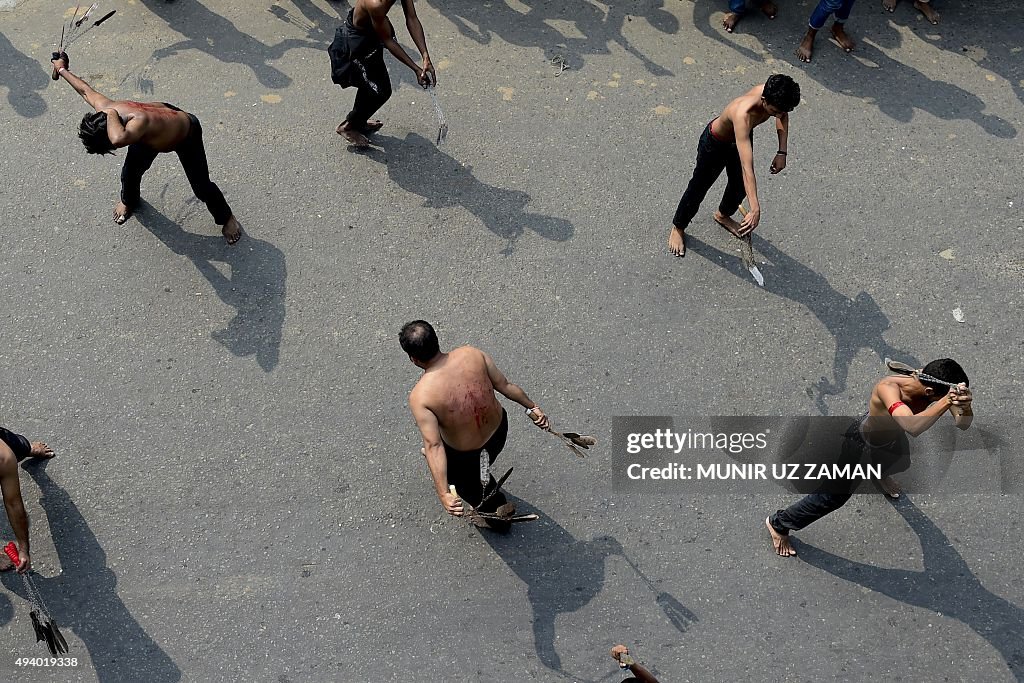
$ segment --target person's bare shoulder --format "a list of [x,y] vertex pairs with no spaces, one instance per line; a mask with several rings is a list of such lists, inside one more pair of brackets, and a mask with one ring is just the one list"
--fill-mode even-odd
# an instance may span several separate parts
[[464,345],[456,348],[449,352],[449,356],[453,356],[457,359],[464,360],[474,358],[483,360],[484,356],[482,351],[470,345]]
[[382,17],[387,15],[394,3],[394,0],[359,0],[363,10],[375,17]]

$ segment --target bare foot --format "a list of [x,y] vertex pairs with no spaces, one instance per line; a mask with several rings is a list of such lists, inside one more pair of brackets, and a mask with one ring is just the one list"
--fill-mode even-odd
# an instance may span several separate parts
[[839,44],[841,48],[847,52],[853,51],[855,47],[855,43],[845,32],[843,23],[833,23],[831,30],[832,35]]
[[336,132],[346,138],[349,143],[357,147],[363,148],[371,146],[367,137],[351,126],[347,120],[337,126]]
[[732,218],[721,213],[720,211],[716,210],[713,215],[714,220],[720,225],[736,237],[741,237],[739,231],[743,228],[740,224]]
[[114,220],[116,224],[121,225],[125,223],[132,213],[132,209],[129,207],[122,201],[117,203],[113,212]]
[[879,486],[887,496],[894,499],[898,499],[902,493],[902,488],[896,480],[890,476],[885,476],[877,482]]
[[761,8],[762,12],[770,19],[774,19],[776,16],[778,11],[777,7],[774,3],[769,0],[762,3]]
[[727,32],[732,33],[735,27],[741,18],[741,14],[730,12],[725,15],[723,21],[723,25]]
[[890,12],[894,12],[896,5],[898,0],[882,0],[882,5],[884,9]]
[[670,253],[678,257],[685,257],[686,250],[685,241],[685,234],[683,230],[673,226],[670,231],[670,235],[668,243]]
[[55,457],[55,451],[44,442],[31,442],[30,457],[42,459],[50,459]]
[[236,218],[232,215],[222,227],[222,233],[226,241],[229,245],[233,245],[239,241],[242,235],[242,229]]
[[815,29],[809,29],[800,44],[796,51],[796,54],[801,61],[807,63],[811,62],[816,34]]
[[770,525],[770,518],[766,517],[765,524],[771,535],[773,547],[778,555],[784,557],[796,556],[797,552],[792,546],[788,537],[780,534]]
[[931,24],[936,25],[939,23],[940,15],[930,6],[930,2],[922,2],[919,0],[915,0],[914,5],[915,9],[921,12]]
[[361,132],[368,134],[374,133],[380,130],[383,126],[383,122],[379,120],[368,120],[365,125],[361,130]]

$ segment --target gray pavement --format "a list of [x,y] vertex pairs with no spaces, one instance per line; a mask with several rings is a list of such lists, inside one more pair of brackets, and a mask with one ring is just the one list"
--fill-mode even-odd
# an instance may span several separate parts
[[[354,96],[330,84],[325,46],[348,6],[323,0],[260,2],[132,0],[72,49],[72,69],[110,96],[173,102],[201,117],[213,174],[249,234],[228,249],[173,158],[159,159],[143,183],[147,206],[123,227],[112,224],[120,158],[88,157],[75,136],[85,105],[69,87],[49,81],[47,60],[69,2],[30,0],[0,14],[3,257],[0,424],[53,444],[59,458],[22,475],[40,581],[79,666],[62,670],[16,667],[15,658],[37,656],[17,578],[4,574],[0,606],[0,680],[113,681],[615,681],[609,646],[623,641],[665,681],[1024,681],[1024,582],[1020,581],[1019,495],[914,495],[900,507],[868,495],[799,534],[799,560],[773,556],[762,524],[765,514],[795,499],[781,488],[756,495],[619,495],[610,488],[611,415],[857,415],[888,356],[909,362],[956,357],[971,375],[976,411],[994,424],[1019,421],[1024,218],[1021,185],[1024,73],[1020,12],[1013,0],[936,0],[944,22],[928,26],[906,0],[890,16],[872,0],[858,2],[848,28],[861,47],[848,57],[821,36],[814,63],[800,66],[793,53],[812,5],[785,2],[773,23],[753,11],[734,36],[720,29],[723,1],[451,0],[419,3],[451,132],[439,149],[430,101],[393,59],[394,93],[375,152],[351,154],[334,131]],[[506,489],[541,520],[497,539],[445,518],[432,491],[405,398],[418,373],[397,347],[397,329],[413,317],[433,321],[444,345],[480,345],[562,426],[597,435],[606,445],[581,462],[513,410],[510,442],[498,465],[516,466]],[[664,249],[672,212],[689,175],[700,130],[726,102],[776,71],[798,79],[805,99],[792,116],[789,169],[768,177],[775,135],[767,126],[754,141],[764,214],[754,241],[768,285],[759,290],[741,268],[735,241],[710,222],[716,188],[691,230],[689,256],[674,260]]]

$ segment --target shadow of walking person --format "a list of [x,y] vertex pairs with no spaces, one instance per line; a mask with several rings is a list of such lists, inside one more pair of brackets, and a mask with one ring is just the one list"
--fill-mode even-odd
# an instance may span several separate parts
[[[833,380],[823,377],[807,392],[814,398],[816,406],[823,416],[830,413],[825,397],[839,395],[846,391],[850,364],[862,349],[869,349],[876,353],[882,364],[887,357],[919,367],[920,363],[914,358],[892,347],[882,336],[891,326],[891,322],[869,293],[861,292],[852,299],[834,289],[823,276],[777,248],[770,242],[754,234],[754,247],[774,265],[766,274],[764,290],[803,305],[822,323],[835,340],[836,348],[833,360]],[[755,286],[738,255],[728,254],[688,233],[687,238],[688,250],[715,262],[751,286]]]
[[[510,534],[498,534],[485,531],[480,533],[506,565],[526,584],[528,597],[533,613],[533,631],[535,650],[541,662],[550,670],[571,677],[563,668],[556,646],[556,620],[560,615],[577,611],[585,606],[602,591],[605,577],[605,561],[608,557],[624,554],[621,546],[614,537],[604,536],[587,541],[577,539],[540,510],[530,507],[529,511],[539,515],[539,521],[514,526]],[[524,506],[521,500],[506,494],[520,512]]]
[[[603,590],[606,559],[615,556],[621,556],[643,583],[656,595],[654,600],[674,628],[683,634],[698,618],[667,592],[659,592],[627,555],[619,542],[612,536],[600,536],[588,541],[577,539],[540,510],[525,505],[541,518],[536,522],[514,526],[511,533],[504,535],[483,531],[482,535],[501,559],[527,585],[527,593],[533,614],[533,633],[535,650],[540,660],[548,669],[579,682],[580,676],[565,671],[556,647],[556,621],[559,616],[582,609]],[[524,502],[506,493],[507,498],[522,512]]]
[[[47,579],[35,573],[33,578],[55,619],[67,638],[67,629],[72,629],[87,649],[98,679],[102,683],[145,681],[155,683],[167,683],[181,680],[181,672],[175,663],[145,631],[123,603],[116,590],[117,577],[107,566],[106,554],[84,518],[66,491],[50,478],[46,470],[49,460],[27,462],[22,467],[38,485],[42,496],[41,501],[61,566],[61,574]],[[4,585],[15,592],[23,593],[22,579],[11,571],[2,577]],[[75,656],[76,644],[71,642],[69,656]],[[24,628],[26,641],[31,631],[26,622]]]
[[[273,370],[278,362],[284,319],[287,269],[284,254],[272,244],[245,234],[238,244],[229,247],[221,236],[204,236],[187,232],[143,199],[135,216],[139,223],[177,254],[188,257],[207,280],[222,301],[236,310],[236,315],[224,330],[214,332],[211,336],[238,357],[254,356],[265,373]],[[230,278],[226,277],[212,264],[225,263],[231,270]]]
[[471,167],[463,165],[440,149],[431,141],[415,133],[409,133],[404,140],[388,136],[374,135],[374,141],[384,147],[384,151],[372,148],[360,153],[385,165],[390,179],[405,190],[423,197],[427,207],[435,208],[461,206],[476,216],[491,232],[507,241],[503,254],[510,255],[514,249],[515,242],[529,228],[545,239],[562,242],[569,240],[574,232],[572,224],[564,219],[529,212],[525,209],[532,197],[525,192],[506,189],[481,182],[473,175]]
[[907,604],[932,611],[963,622],[996,649],[1017,681],[1024,681],[1024,609],[994,594],[984,587],[945,535],[907,496],[889,501],[919,538],[923,555],[924,571],[881,568],[845,559],[798,541],[798,558],[837,577]]
[[37,117],[47,112],[47,105],[39,91],[45,90],[49,82],[45,71],[36,60],[31,59],[14,47],[4,34],[0,32],[0,61],[4,66],[0,71],[0,86],[7,88],[7,100],[16,113],[23,117],[30,118]]
[[248,67],[263,86],[275,89],[287,88],[292,82],[291,77],[270,64],[271,60],[280,59],[289,49],[301,47],[318,49],[322,47],[319,42],[300,39],[286,39],[274,45],[268,45],[241,31],[228,19],[212,11],[196,0],[177,0],[171,4],[163,0],[141,0],[142,4],[155,14],[165,20],[170,28],[185,36],[185,40],[154,51],[151,60],[157,61],[186,50],[197,50],[208,54],[222,62],[238,64]]
[[[1012,123],[995,114],[986,112],[987,104],[976,94],[949,82],[933,79],[911,66],[889,56],[881,48],[896,49],[904,40],[900,32],[887,21],[875,23],[873,27],[865,27],[852,56],[839,52],[831,52],[836,46],[829,46],[829,52],[815,57],[811,64],[804,64],[793,53],[807,24],[799,23],[799,32],[786,31],[794,22],[774,23],[776,35],[760,51],[747,47],[723,30],[716,14],[726,11],[724,0],[696,0],[693,5],[693,24],[706,37],[731,49],[757,63],[761,63],[768,57],[784,62],[800,71],[795,80],[813,79],[830,91],[874,103],[882,113],[897,121],[911,123],[917,110],[924,111],[937,118],[952,121],[971,120],[991,136],[1007,139],[1017,137],[1017,130]],[[781,47],[772,48],[772,43]]]
[[[607,12],[596,4],[582,0],[562,0],[556,3],[545,0],[527,0],[516,3],[526,9],[514,8],[504,1],[485,3],[478,0],[445,0],[432,3],[440,14],[451,20],[462,35],[484,45],[490,44],[493,35],[513,45],[561,53],[570,68],[580,69],[588,55],[610,54],[609,44],[614,43],[639,60],[651,74],[660,76],[673,74],[642,53],[625,35],[625,26],[635,18],[646,20],[652,27],[664,34],[674,34],[680,27],[675,15],[664,7],[664,0],[619,0],[607,4]],[[565,31],[555,28],[556,23],[566,27]]]

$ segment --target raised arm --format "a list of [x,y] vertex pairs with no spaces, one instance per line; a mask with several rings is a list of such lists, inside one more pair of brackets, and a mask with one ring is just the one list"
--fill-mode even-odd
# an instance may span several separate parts
[[894,420],[904,431],[912,436],[916,437],[928,430],[952,405],[951,394],[947,395],[931,404],[923,411],[916,414],[902,402],[902,397],[899,387],[895,383],[885,382],[878,386],[878,395]]
[[423,452],[434,483],[437,496],[448,513],[460,517],[463,513],[462,502],[448,491],[447,459],[441,437],[439,423],[434,413],[425,405],[421,402],[414,392],[410,397],[409,404],[423,439]]
[[111,107],[113,101],[97,91],[85,81],[72,73],[68,70],[67,57],[66,53],[59,58],[51,61],[51,62],[59,77],[61,77],[78,92],[89,105],[96,111],[102,111]]
[[495,390],[531,411],[531,418],[537,426],[543,429],[548,429],[548,421],[547,417],[519,386],[508,381],[504,374],[499,370],[491,357],[486,352],[481,352],[484,358],[489,378]]
[[6,512],[18,546],[20,562],[17,567],[17,572],[24,573],[31,567],[28,517],[24,507],[20,486],[16,456],[6,444],[0,443],[0,487]]

